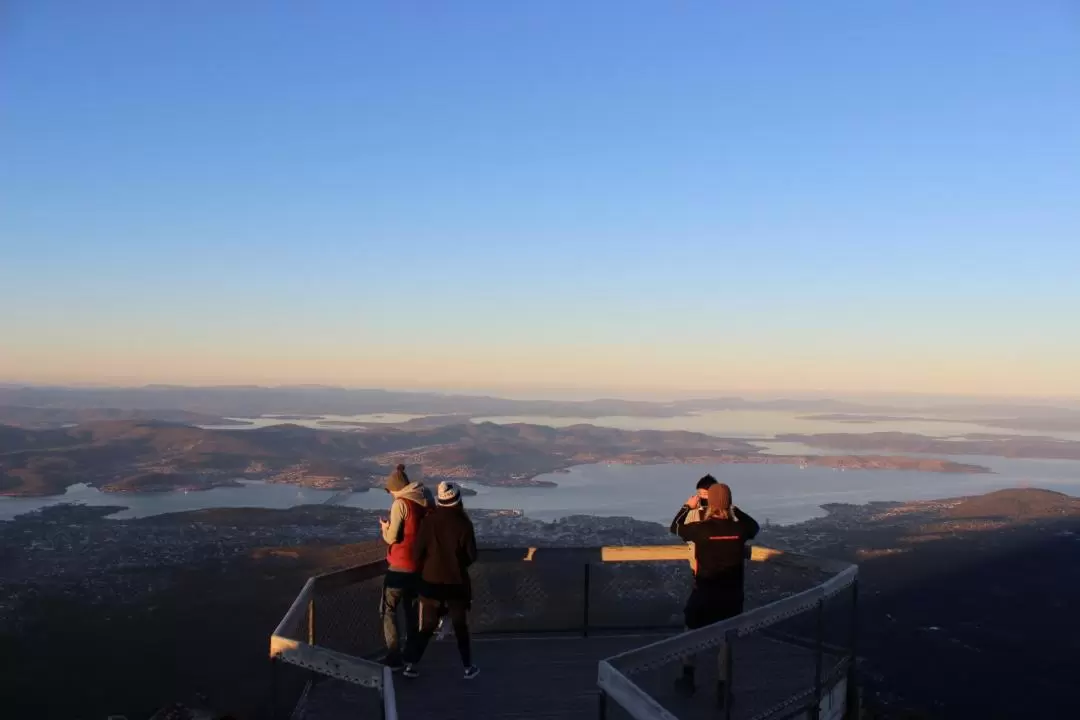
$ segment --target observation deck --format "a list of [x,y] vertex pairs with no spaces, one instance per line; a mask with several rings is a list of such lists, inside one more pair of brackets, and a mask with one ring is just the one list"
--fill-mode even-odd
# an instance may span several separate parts
[[[385,564],[382,544],[374,543],[369,562],[309,579],[270,639],[275,717],[296,720],[382,719],[389,720],[545,719],[664,720],[709,718],[840,720],[857,706],[855,677],[857,566],[754,546],[746,575],[746,611],[737,617],[694,631],[683,632],[682,609],[692,584],[686,545],[579,548],[483,548],[471,571],[474,599],[470,616],[474,661],[482,674],[465,682],[453,639],[433,640],[419,667],[423,676],[414,680],[392,674],[376,660],[384,654],[379,611]],[[680,693],[675,685],[684,657],[697,654],[697,690],[692,694]],[[722,652],[727,658],[725,678],[720,678],[717,660]],[[726,679],[726,693],[717,690],[719,679]]]

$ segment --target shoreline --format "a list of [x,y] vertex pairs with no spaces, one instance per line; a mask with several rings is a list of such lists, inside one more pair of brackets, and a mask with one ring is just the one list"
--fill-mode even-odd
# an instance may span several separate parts
[[[32,516],[70,515],[69,521],[102,520],[119,523],[146,523],[156,519],[172,522],[206,522],[208,516],[218,515],[233,521],[240,519],[250,522],[278,519],[284,525],[293,525],[297,520],[354,519],[368,519],[384,515],[386,510],[322,503],[306,503],[284,508],[243,506],[235,507],[210,507],[123,518],[110,517],[129,508],[122,505],[91,505],[75,502],[60,502],[17,515],[7,522],[33,521]],[[936,513],[974,499],[1013,493],[1059,496],[1071,502],[1080,503],[1080,496],[1040,487],[1013,487],[999,490],[960,495],[952,494],[929,499],[909,500],[874,499],[863,502],[826,502],[816,506],[820,513],[808,518],[788,523],[763,522],[763,528],[772,528],[783,534],[824,523],[834,526],[838,522],[846,525],[898,521],[927,512]],[[570,512],[555,518],[546,519],[515,508],[468,508],[469,513],[481,518],[502,517],[517,518],[527,522],[551,526],[566,522],[592,519],[638,526],[655,526],[667,530],[667,523],[637,518],[626,515],[609,515],[586,512]]]
[[[251,519],[274,518],[286,524],[292,521],[328,516],[360,519],[384,514],[385,510],[321,502],[299,504],[284,508],[252,506],[219,506],[178,510],[167,510],[157,513],[127,517],[112,517],[132,509],[125,505],[93,505],[75,501],[56,503],[28,510],[6,519],[0,518],[0,524],[30,520],[35,516],[73,513],[78,520],[89,519],[121,523],[157,520],[203,522],[206,516],[215,514],[227,517],[246,516]],[[911,500],[873,499],[862,502],[824,502],[814,507],[817,511],[810,517],[788,522],[770,522],[768,517],[761,518],[763,525],[787,532],[820,523],[869,523],[893,515],[937,509],[962,501],[994,493],[1031,491],[1056,494],[1080,501],[1080,496],[1041,487],[1012,487],[968,494],[947,494],[939,497]],[[544,510],[528,511],[517,508],[473,508],[468,511],[479,516],[512,516],[551,526],[569,520],[593,518],[609,522],[624,522],[632,524],[667,528],[666,522],[644,519],[627,515],[614,515],[572,511],[553,513]],[[462,487],[465,497],[477,496],[476,491]]]
[[[996,474],[986,466],[935,458],[925,458],[896,455],[793,455],[771,454],[759,451],[754,453],[687,456],[680,458],[663,457],[646,459],[622,457],[576,457],[560,467],[533,474],[496,478],[439,472],[424,473],[433,481],[449,480],[456,482],[466,482],[493,488],[526,488],[535,487],[556,488],[559,484],[549,480],[538,480],[542,475],[567,474],[574,468],[591,465],[617,465],[631,467],[674,465],[793,465],[829,468],[839,471],[896,471],[971,475]],[[64,492],[46,493],[31,491],[0,491],[0,498],[23,499],[63,497],[71,486],[86,484],[102,493],[115,494],[163,494],[171,492],[205,492],[224,487],[245,487],[247,478],[234,478],[206,483],[179,483],[172,487],[123,488],[111,483],[100,486],[76,482],[65,487]],[[331,483],[325,486],[267,479],[250,481],[309,489],[340,492],[366,492],[374,487]]]

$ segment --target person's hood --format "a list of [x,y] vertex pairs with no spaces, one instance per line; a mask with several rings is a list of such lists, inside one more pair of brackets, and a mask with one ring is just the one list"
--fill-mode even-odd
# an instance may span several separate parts
[[391,493],[395,499],[400,498],[410,500],[419,504],[425,507],[431,507],[433,504],[430,491],[419,482],[410,482],[404,489]]

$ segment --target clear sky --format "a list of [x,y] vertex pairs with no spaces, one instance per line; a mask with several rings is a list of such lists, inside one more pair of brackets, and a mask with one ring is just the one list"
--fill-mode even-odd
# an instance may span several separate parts
[[37,382],[334,383],[356,386],[712,390],[781,389],[1080,394],[1080,6],[1072,0],[559,1],[377,2],[7,0],[0,10],[0,379]]

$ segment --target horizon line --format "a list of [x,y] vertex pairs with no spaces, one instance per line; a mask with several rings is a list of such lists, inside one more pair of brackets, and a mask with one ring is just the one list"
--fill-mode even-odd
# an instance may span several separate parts
[[435,387],[403,387],[368,385],[345,385],[314,383],[287,383],[273,384],[239,383],[203,384],[198,383],[152,382],[137,384],[118,384],[107,382],[38,382],[0,379],[0,388],[10,389],[35,388],[41,389],[94,390],[194,389],[215,390],[246,389],[251,390],[316,389],[347,391],[373,391],[415,394],[433,394],[503,398],[502,393],[526,392],[533,393],[576,393],[589,395],[592,400],[622,400],[644,402],[663,402],[659,400],[643,400],[625,395],[664,395],[681,400],[743,399],[747,396],[765,395],[782,400],[790,396],[811,396],[820,400],[859,397],[955,398],[985,399],[1080,400],[1080,394],[989,393],[882,390],[837,390],[824,388],[810,389],[722,389],[676,390],[665,388],[615,388],[526,386],[506,386],[497,388]]

